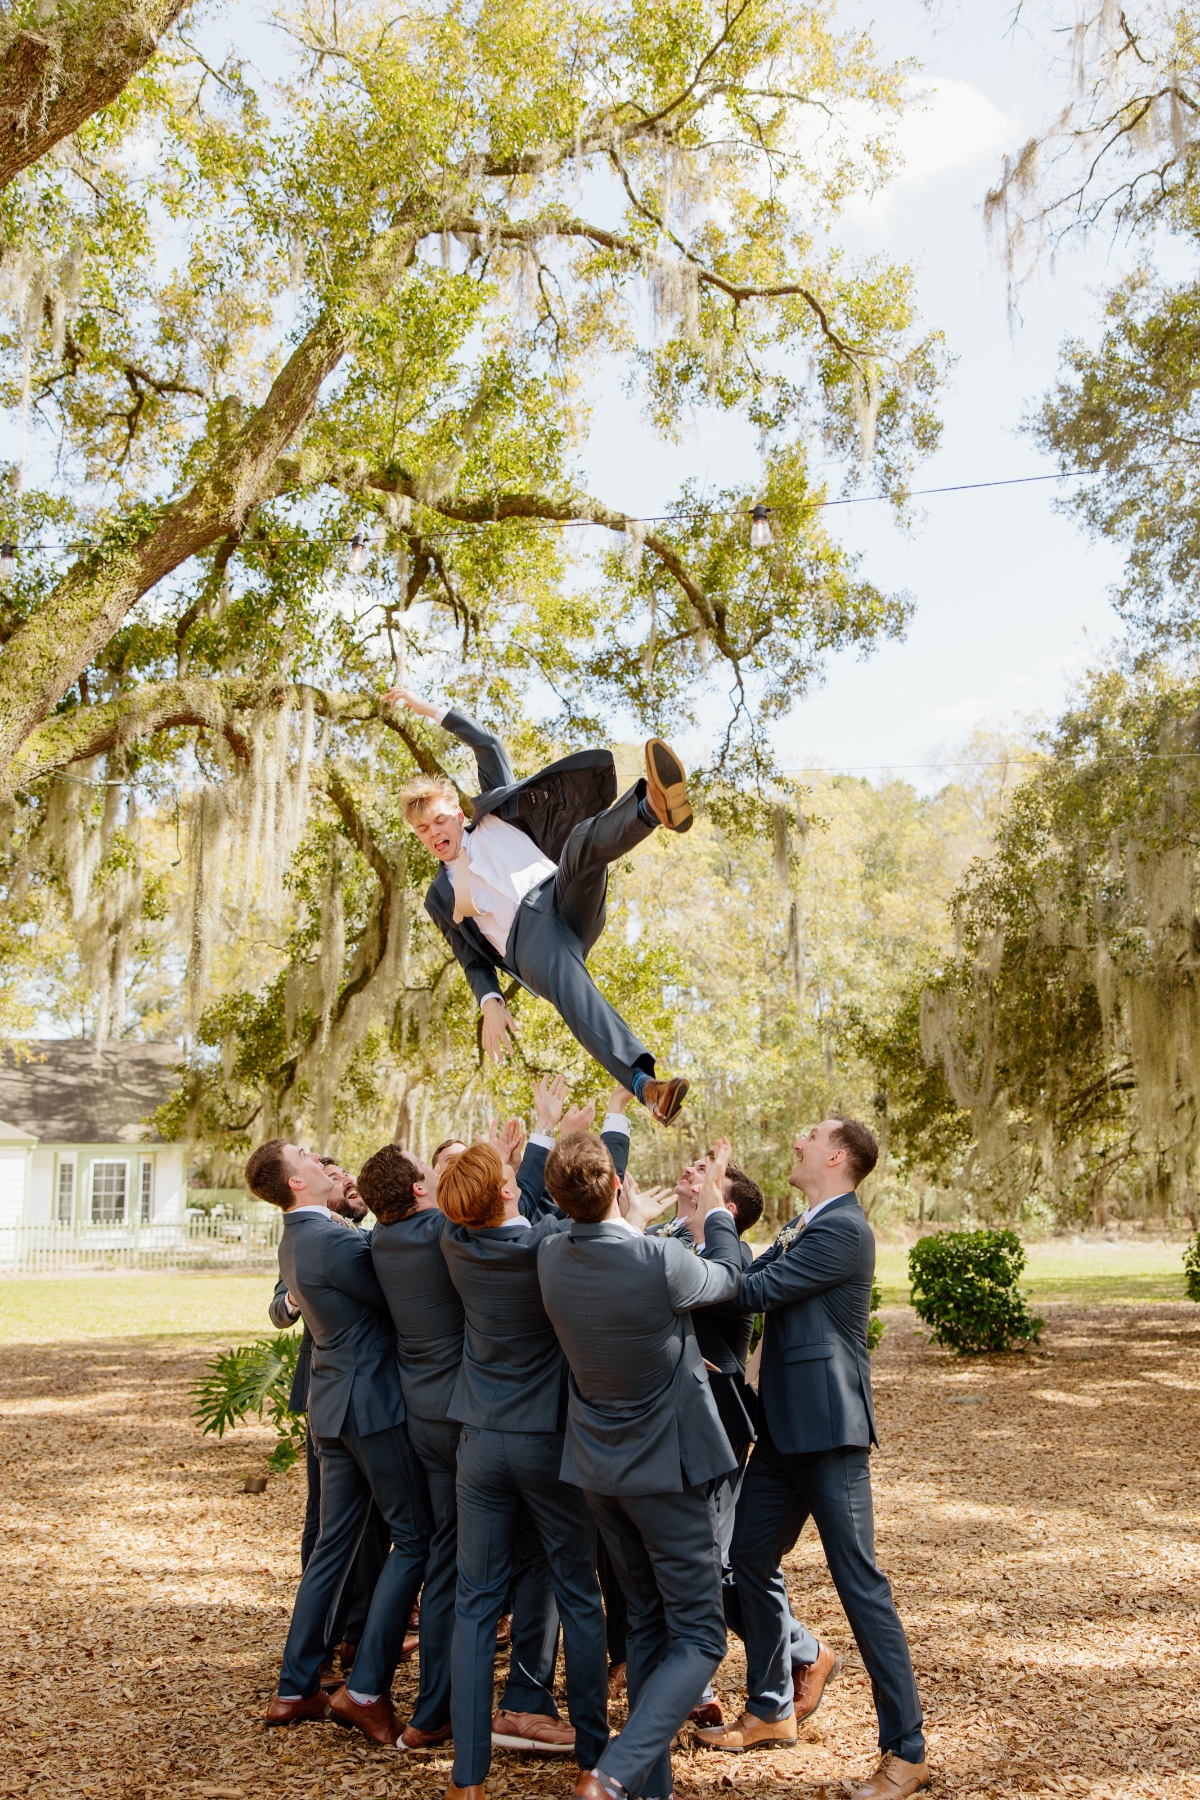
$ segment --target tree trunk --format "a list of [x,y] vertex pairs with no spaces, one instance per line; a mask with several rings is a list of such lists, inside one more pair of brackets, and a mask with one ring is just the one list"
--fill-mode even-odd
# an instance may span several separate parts
[[76,20],[60,24],[52,19],[37,28],[18,31],[0,58],[0,191],[100,109],[114,101],[155,52],[160,37],[182,12],[186,0],[146,0],[134,9],[126,0],[82,6]]

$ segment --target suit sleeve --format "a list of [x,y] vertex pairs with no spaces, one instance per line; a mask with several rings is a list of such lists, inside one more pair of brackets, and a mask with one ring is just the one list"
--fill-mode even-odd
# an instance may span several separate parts
[[300,1315],[289,1310],[287,1300],[288,1289],[286,1281],[281,1278],[277,1283],[268,1310],[271,1323],[279,1330],[288,1330],[299,1322]]
[[362,1304],[389,1315],[390,1310],[374,1269],[370,1242],[356,1231],[347,1229],[336,1234],[327,1234],[322,1247],[323,1271],[331,1286]]
[[451,708],[442,719],[442,728],[456,737],[475,752],[481,794],[496,788],[512,785],[516,778],[505,749],[500,739],[469,716]]
[[746,1306],[756,1311],[765,1311],[799,1302],[842,1283],[854,1275],[859,1262],[860,1242],[857,1231],[831,1219],[822,1225],[815,1222],[782,1254],[760,1259],[742,1277],[742,1298]]
[[609,1150],[619,1180],[623,1180],[628,1167],[631,1141],[629,1132],[614,1132],[601,1133],[602,1141]]
[[680,1314],[729,1298],[737,1293],[742,1274],[741,1247],[732,1218],[723,1211],[718,1211],[707,1222],[710,1258],[702,1259],[676,1239],[662,1239],[669,1298],[673,1310]]
[[464,934],[426,899],[426,911],[442,932],[461,966],[476,1002],[481,1003],[485,996],[499,992],[499,978],[496,964],[468,941]]
[[549,1150],[547,1145],[530,1143],[526,1145],[520,1166],[517,1171],[517,1183],[520,1197],[519,1206],[521,1214],[535,1226],[546,1218],[561,1218],[566,1217],[552,1200],[546,1190],[544,1182],[544,1173]]

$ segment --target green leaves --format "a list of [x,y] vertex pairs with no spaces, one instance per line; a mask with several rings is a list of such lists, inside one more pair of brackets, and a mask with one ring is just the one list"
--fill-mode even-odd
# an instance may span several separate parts
[[296,1461],[304,1442],[306,1423],[304,1415],[290,1412],[288,1402],[301,1342],[300,1333],[288,1332],[214,1355],[207,1364],[203,1375],[191,1386],[192,1416],[202,1433],[221,1436],[254,1415],[261,1419],[265,1411],[279,1438],[267,1462],[272,1471],[282,1474]]
[[919,1239],[908,1254],[912,1303],[921,1321],[931,1327],[934,1341],[962,1355],[1004,1351],[1038,1340],[1044,1321],[1031,1315],[1016,1285],[1025,1264],[1025,1251],[1012,1230],[981,1230],[972,1232],[942,1232]]

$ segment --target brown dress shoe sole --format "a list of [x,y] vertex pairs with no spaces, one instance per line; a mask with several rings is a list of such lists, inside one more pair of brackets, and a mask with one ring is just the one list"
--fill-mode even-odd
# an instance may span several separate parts
[[660,801],[666,813],[666,819],[660,821],[667,828],[681,834],[689,830],[693,822],[693,810],[687,796],[685,770],[676,755],[661,739],[653,738],[646,744],[646,754],[648,771],[654,790],[650,801]]
[[685,1078],[680,1078],[677,1082],[672,1084],[674,1088],[668,1107],[660,1111],[656,1106],[653,1115],[658,1122],[664,1125],[672,1124],[682,1109],[691,1083]]

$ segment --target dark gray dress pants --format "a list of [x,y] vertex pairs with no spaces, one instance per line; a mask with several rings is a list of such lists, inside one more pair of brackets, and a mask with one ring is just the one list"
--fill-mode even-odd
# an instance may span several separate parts
[[464,1426],[458,1452],[458,1564],[457,1609],[452,1656],[453,1782],[460,1788],[484,1783],[490,1766],[496,1626],[516,1570],[523,1511],[527,1511],[544,1549],[562,1626],[569,1714],[576,1731],[576,1755],[582,1769],[593,1768],[607,1740],[607,1667],[604,1619],[596,1573],[594,1527],[580,1491],[559,1481],[563,1434],[499,1432]]
[[584,961],[605,927],[608,865],[629,853],[655,830],[638,816],[638,802],[647,785],[642,780],[605,812],[576,826],[568,836],[556,873],[517,909],[505,956],[526,986],[553,1005],[579,1043],[620,1084],[631,1088],[634,1067],[653,1073],[653,1060],[645,1047],[595,985]]
[[412,1608],[421,1584],[432,1532],[424,1474],[413,1456],[404,1426],[359,1436],[351,1414],[341,1437],[317,1439],[321,1463],[320,1535],[300,1581],[282,1664],[279,1693],[304,1696],[317,1692],[330,1619],[341,1593],[365,1527],[372,1497],[385,1521],[391,1541],[364,1624],[354,1668],[355,1691],[388,1693]]
[[625,1728],[608,1745],[596,1766],[624,1786],[630,1796],[665,1797],[674,1792],[669,1748],[675,1735],[697,1703],[727,1650],[721,1598],[721,1565],[714,1500],[705,1490],[694,1488],[675,1493],[617,1497],[587,1492],[586,1497],[622,1587],[627,1604],[627,1683],[629,1714]]
[[780,1567],[811,1515],[816,1524],[831,1576],[871,1680],[879,1724],[879,1746],[908,1762],[924,1761],[923,1720],[908,1645],[887,1578],[875,1564],[869,1451],[852,1446],[809,1455],[783,1455],[761,1428],[745,1478],[731,1548],[731,1564],[739,1596],[747,1661],[747,1709],[762,1719],[778,1719],[792,1701],[792,1619]]
[[[455,1421],[421,1419],[409,1414],[408,1429],[411,1446],[424,1471],[429,1493],[433,1530],[421,1593],[419,1691],[410,1723],[424,1731],[435,1731],[451,1721],[451,1664],[457,1577],[458,1509],[456,1491],[458,1443],[462,1427]],[[508,1682],[500,1705],[514,1711],[538,1712],[557,1717],[553,1688],[559,1622],[545,1557],[527,1517],[519,1530]]]
[[[326,1629],[326,1661],[331,1662],[338,1646],[343,1640],[357,1645],[363,1629],[376,1583],[390,1545],[388,1530],[377,1508],[372,1503],[350,1572],[337,1599]],[[307,1486],[306,1507],[300,1550],[301,1570],[305,1571],[317,1541],[320,1525],[321,1463],[311,1431],[305,1432]]]

